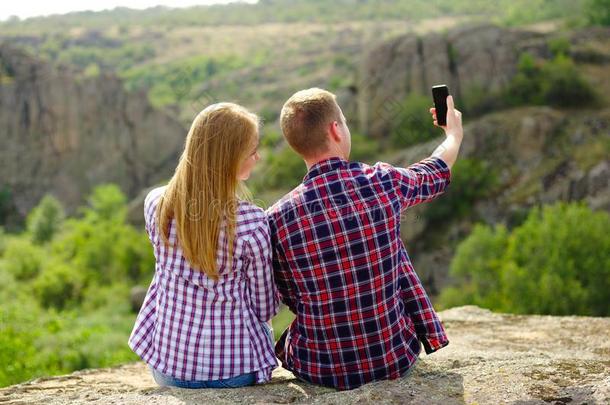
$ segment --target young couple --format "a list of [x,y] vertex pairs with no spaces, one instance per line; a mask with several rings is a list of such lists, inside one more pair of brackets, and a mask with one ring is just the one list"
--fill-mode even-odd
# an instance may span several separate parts
[[[160,385],[193,388],[240,387],[269,381],[278,357],[284,367],[305,381],[339,389],[351,389],[372,381],[402,377],[412,368],[423,345],[428,354],[448,345],[447,336],[415,272],[400,236],[400,215],[406,208],[436,198],[450,183],[450,168],[455,163],[463,135],[460,113],[449,96],[445,140],[430,157],[403,169],[382,162],[371,166],[349,160],[351,141],[347,122],[333,94],[317,88],[297,92],[282,106],[281,125],[286,142],[304,159],[308,171],[301,184],[266,211],[238,197],[238,189],[258,160],[259,118],[244,108],[230,103],[213,104],[197,115],[187,136],[185,149],[169,185],[151,190],[144,202],[146,229],[156,256],[156,271],[128,343],[149,366],[154,378]],[[275,345],[269,322],[278,310],[279,299],[297,316]],[[437,127],[435,108],[429,109]]]

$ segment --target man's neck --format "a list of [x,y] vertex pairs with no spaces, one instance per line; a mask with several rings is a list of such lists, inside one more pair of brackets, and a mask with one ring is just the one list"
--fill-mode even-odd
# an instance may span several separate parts
[[307,170],[310,170],[313,166],[322,161],[327,160],[332,158],[336,158],[345,159],[341,154],[337,152],[333,153],[329,152],[312,158],[304,159],[307,167]]

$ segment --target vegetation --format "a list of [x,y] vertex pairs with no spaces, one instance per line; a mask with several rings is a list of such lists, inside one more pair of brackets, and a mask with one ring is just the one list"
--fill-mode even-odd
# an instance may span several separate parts
[[440,298],[442,306],[447,307],[458,305],[473,304],[500,311],[516,313],[533,313],[563,315],[574,314],[600,316],[610,316],[610,237],[606,231],[610,226],[610,215],[605,212],[593,212],[584,205],[560,203],[532,210],[525,222],[510,232],[502,224],[493,227],[478,225],[469,237],[461,243],[451,264],[451,274],[458,284],[443,291]]
[[610,0],[587,0],[585,6],[585,10],[586,20],[589,25],[600,26],[610,26]]
[[394,124],[390,136],[392,146],[397,147],[407,147],[412,145],[430,140],[442,134],[442,130],[432,125],[432,118],[429,112],[431,101],[429,97],[416,93],[410,93],[403,102],[395,104],[386,114],[388,118]]
[[[99,12],[79,12],[47,18],[33,18],[22,21],[13,19],[1,24],[0,28],[20,30],[25,32],[42,28],[57,30],[83,25],[98,29],[112,25],[117,25],[126,31],[135,19],[140,26],[169,28],[181,25],[194,26],[239,25],[253,25],[267,23],[319,22],[330,23],[359,20],[381,19],[405,19],[416,20],[441,16],[464,15],[482,15],[515,25],[555,19],[582,12],[583,0],[500,0],[493,2],[481,0],[439,0],[432,3],[422,0],[392,0],[368,1],[344,0],[333,1],[329,0],[260,0],[257,4],[235,3],[237,4],[192,7],[184,9],[169,9],[165,7],[150,8],[142,11],[120,8]],[[599,0],[594,3],[607,3]]]
[[571,59],[566,55],[569,45],[561,41],[557,41],[550,44],[550,49],[557,53],[551,61],[537,61],[528,52],[522,55],[518,65],[518,73],[512,80],[506,93],[509,104],[514,105],[532,104],[537,105],[548,105],[560,107],[573,107],[594,104],[597,97],[592,87],[580,74]]
[[475,159],[459,159],[452,168],[452,180],[447,192],[442,198],[432,202],[425,214],[428,220],[433,224],[441,224],[446,223],[451,219],[455,220],[468,216],[472,211],[472,207],[475,202],[481,199],[488,197],[494,192],[498,185],[498,176],[497,172],[492,165],[487,162]]
[[[372,38],[379,40],[409,31],[417,21],[444,16],[482,19],[512,26],[559,19],[578,19],[583,24],[608,26],[608,0],[502,0],[494,2],[479,0],[394,0],[370,1],[290,0],[260,0],[257,5],[241,4],[173,9],[161,7],[140,11],[121,8],[97,13],[88,12],[0,23],[1,34],[56,64],[73,66],[87,77],[99,76],[110,69],[121,76],[128,91],[146,91],[153,105],[188,115],[219,99],[234,100],[259,112],[268,125],[277,119],[280,103],[296,88],[313,84],[339,91],[354,83],[358,57]],[[149,284],[155,264],[147,235],[127,224],[127,199],[114,184],[96,187],[76,217],[66,218],[60,203],[50,195],[42,199],[23,224],[12,220],[18,216],[8,184],[0,184],[0,233],[0,387],[39,376],[61,374],[88,367],[110,366],[137,359],[125,343],[136,318],[129,305],[130,287]],[[478,225],[459,248],[450,268],[457,285],[444,291],[439,299],[443,306],[474,304],[497,310],[522,313],[609,315],[609,263],[608,214],[592,212],[583,206],[560,204],[533,210],[516,229]],[[460,103],[469,116],[519,105],[584,106],[596,103],[597,95],[570,60],[570,41],[559,36],[548,44],[553,58],[543,61],[524,53],[519,62],[518,73],[503,92],[495,95],[483,87],[466,89]],[[352,133],[352,159],[372,163],[391,148],[403,148],[433,139],[443,133],[432,125],[429,112],[430,97],[414,93],[385,112],[393,127],[386,145],[361,134]],[[460,159],[453,168],[452,184],[446,195],[430,204],[424,215],[432,227],[455,219],[472,218],[473,205],[498,191],[498,172],[492,164],[476,159]],[[260,142],[264,161],[258,165],[250,185],[255,195],[282,193],[297,185],[306,173],[304,161],[286,145],[277,129],[267,129]],[[607,155],[608,142],[597,141],[575,149],[576,161],[584,171]],[[294,317],[285,309],[274,321],[276,338]],[[0,65],[0,83],[10,83],[12,74]],[[254,40],[246,41],[240,37],[246,30]]]
[[112,185],[104,185],[96,188],[90,196],[88,206],[83,208],[79,217],[61,221],[63,209],[53,197],[45,197],[29,216],[27,231],[19,235],[0,234],[0,245],[4,246],[0,254],[0,387],[38,376],[64,373],[87,367],[101,367],[137,359],[125,343],[135,319],[129,307],[129,290],[132,285],[149,282],[154,268],[154,259],[150,245],[145,235],[126,224],[126,199],[117,187]]

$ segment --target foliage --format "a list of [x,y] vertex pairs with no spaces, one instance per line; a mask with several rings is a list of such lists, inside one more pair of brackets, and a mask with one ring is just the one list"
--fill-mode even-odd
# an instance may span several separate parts
[[33,243],[42,244],[51,240],[60,227],[62,223],[65,214],[60,202],[53,196],[47,195],[40,201],[39,205],[32,210],[28,216],[27,221],[27,227],[32,236]]
[[307,171],[305,163],[301,157],[287,145],[284,145],[278,152],[268,154],[264,165],[265,173],[257,173],[257,178],[264,183],[255,187],[256,191],[263,188],[271,188],[275,189],[284,188],[289,189],[295,187],[301,182]]
[[80,302],[84,282],[83,276],[77,269],[73,268],[67,263],[54,260],[46,264],[42,272],[34,281],[32,286],[34,294],[38,299],[41,305],[48,307],[53,307],[61,310],[69,304],[75,304]]
[[154,257],[147,236],[126,223],[126,198],[115,185],[103,185],[94,189],[88,199],[88,205],[80,210],[81,216],[56,223],[45,219],[46,205],[57,207],[50,199],[44,200],[28,217],[30,230],[47,227],[37,224],[49,222],[53,223],[53,232],[43,232],[45,243],[39,245],[32,242],[33,231],[17,235],[0,235],[0,244],[6,243],[6,248],[0,258],[0,387],[40,376],[66,373],[88,367],[105,367],[137,359],[126,344],[135,316],[130,310],[129,293],[131,286],[141,283],[148,283],[154,270]]
[[475,159],[459,159],[452,168],[452,173],[451,182],[443,198],[433,201],[429,207],[425,214],[428,220],[432,223],[441,223],[449,219],[463,218],[471,213],[473,204],[478,200],[489,196],[494,191],[498,184],[498,179],[496,170],[487,162]]
[[[201,6],[182,9],[151,8],[144,10],[133,10],[125,8],[117,8],[100,12],[78,12],[44,18],[33,18],[23,21],[5,21],[0,27],[9,30],[25,33],[41,28],[55,32],[73,27],[85,26],[93,29],[111,26],[128,27],[135,24],[142,27],[159,29],[164,27],[189,26],[248,25],[282,22],[309,22],[329,23],[345,21],[396,19],[408,18],[415,21],[425,18],[462,15],[481,15],[513,25],[527,24],[539,21],[561,18],[581,13],[583,0],[499,0],[492,2],[481,0],[439,0],[432,2],[421,0],[381,0],[373,2],[346,0],[262,0],[254,4],[236,2],[228,5]],[[598,0],[596,3],[608,4]]]
[[149,97],[152,104],[157,107],[188,101],[195,100],[196,96],[196,87],[220,73],[230,71],[245,66],[247,61],[237,56],[227,56],[223,58],[212,58],[205,56],[196,56],[173,61],[162,65],[138,67],[135,66],[120,73],[128,90],[132,90],[144,88],[149,90]]
[[433,139],[441,134],[441,130],[433,125],[432,117],[428,110],[433,106],[430,98],[417,93],[410,93],[403,102],[398,103],[389,109],[388,116],[393,125],[390,136],[393,147],[407,147],[419,143]]
[[595,212],[583,205],[559,203],[554,205],[533,209],[524,223],[509,233],[502,225],[492,228],[481,226],[476,227],[473,232],[459,247],[451,265],[451,275],[458,281],[458,286],[443,291],[440,300],[443,306],[474,304],[501,311],[520,313],[536,313],[560,315],[575,314],[601,316],[608,316],[610,311],[610,237],[607,232],[610,226],[610,215],[605,212]]
[[3,269],[9,274],[17,280],[30,280],[38,275],[41,269],[43,257],[43,250],[31,243],[28,239],[22,238],[12,238],[7,242],[3,258]]
[[22,225],[20,216],[16,209],[11,190],[9,186],[0,184],[0,225],[3,225],[7,230],[12,229],[20,229]]
[[585,4],[585,13],[587,21],[590,25],[610,26],[610,0],[587,0]]
[[358,133],[351,133],[351,146],[350,161],[365,161],[368,163],[372,163],[371,160],[374,160],[378,154],[380,150],[380,146],[379,142],[365,135]]
[[524,53],[521,57],[518,66],[518,72],[512,80],[506,93],[506,97],[511,105],[533,104],[538,105],[548,105],[562,107],[573,107],[594,104],[598,98],[591,85],[582,77],[571,59],[561,51],[561,45],[555,44],[555,51],[559,52],[552,60],[543,62],[537,61],[529,53]]

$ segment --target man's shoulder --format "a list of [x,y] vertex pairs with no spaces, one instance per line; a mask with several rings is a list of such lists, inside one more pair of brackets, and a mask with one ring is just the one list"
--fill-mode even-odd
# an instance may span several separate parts
[[270,221],[285,212],[295,207],[299,200],[302,193],[304,189],[304,185],[301,183],[291,191],[287,193],[276,202],[268,208],[265,212]]

